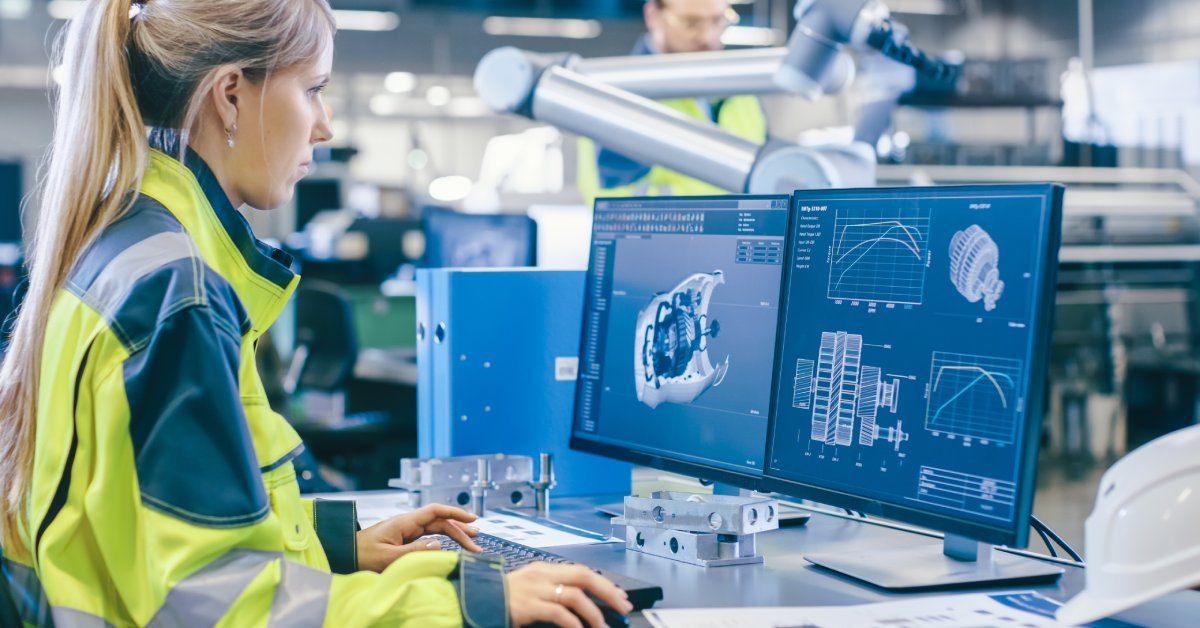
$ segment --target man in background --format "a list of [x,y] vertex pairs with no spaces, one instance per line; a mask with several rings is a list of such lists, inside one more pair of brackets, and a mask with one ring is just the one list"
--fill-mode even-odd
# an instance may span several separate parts
[[[640,163],[620,154],[597,146],[585,138],[580,143],[577,183],[588,205],[598,196],[671,195],[713,195],[739,191],[725,190],[667,169]],[[723,49],[722,34],[738,20],[728,0],[648,0],[644,6],[644,17],[648,33],[637,42],[632,55],[716,51]],[[754,96],[733,96],[720,99],[673,99],[659,102],[692,118],[713,122],[728,131],[757,143],[765,142],[767,134],[766,121],[760,104]]]

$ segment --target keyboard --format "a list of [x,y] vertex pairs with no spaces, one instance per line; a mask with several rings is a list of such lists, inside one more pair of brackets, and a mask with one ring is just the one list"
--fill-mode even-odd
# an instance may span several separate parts
[[[503,558],[503,570],[506,574],[527,564],[538,561],[557,564],[577,564],[576,562],[542,549],[534,548],[481,532],[473,539],[482,549],[484,554],[497,555]],[[627,593],[635,612],[652,606],[663,598],[663,592],[661,587],[620,574],[593,568],[596,572],[608,579]],[[461,546],[451,538],[441,535],[432,537],[439,540],[443,549],[452,551],[461,550]]]

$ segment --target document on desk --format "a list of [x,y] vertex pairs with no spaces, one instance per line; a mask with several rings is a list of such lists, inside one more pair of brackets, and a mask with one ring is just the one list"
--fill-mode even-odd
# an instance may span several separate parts
[[553,522],[544,523],[525,517],[521,517],[501,513],[490,512],[473,524],[482,532],[534,548],[548,548],[561,546],[610,542],[615,542],[619,540],[584,531],[576,532],[567,527],[555,526]]
[[[694,609],[647,609],[643,614],[655,628],[948,628],[952,627],[989,628],[1040,628],[1064,625],[1055,622],[1054,613],[1062,604],[1033,592],[1000,594],[967,594],[930,597],[899,601],[857,605],[817,607],[785,607]],[[1115,620],[1102,620],[1088,625],[1097,628],[1133,628],[1133,624]]]

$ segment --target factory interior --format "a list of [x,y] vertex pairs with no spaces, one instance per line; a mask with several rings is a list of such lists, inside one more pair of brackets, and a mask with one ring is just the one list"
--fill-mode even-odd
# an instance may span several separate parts
[[[0,476],[24,470],[28,497],[4,497],[5,520],[0,625],[148,625],[414,625],[857,626],[996,625],[1195,626],[1200,614],[1200,226],[1200,4],[1184,0],[245,0],[244,7],[279,6],[261,32],[314,7],[332,18],[331,63],[316,102],[307,161],[276,207],[254,207],[253,194],[228,195],[246,160],[214,164],[286,127],[201,81],[201,90],[239,117],[211,142],[155,143],[155,86],[182,65],[159,65],[145,42],[174,14],[231,11],[228,0],[0,0],[0,315],[5,353],[0,388]],[[226,292],[237,320],[215,320],[231,364],[170,336],[181,304],[163,306],[141,339],[132,300],[200,281],[192,309],[220,317]],[[276,554],[240,600],[184,603],[186,589],[244,547]],[[57,56],[56,41],[73,26],[122,16],[121,67],[81,80],[109,49]],[[377,569],[368,562],[369,531],[431,511],[437,503],[473,514],[425,525]],[[629,610],[557,571],[518,579],[536,561],[586,564],[627,592]],[[84,168],[72,139],[118,137],[127,118],[151,144]],[[94,217],[47,228],[42,209],[65,212],[87,178],[100,190]],[[336,549],[321,504],[350,502],[350,550]],[[236,51],[270,45],[256,39],[217,48],[245,91],[260,88]],[[134,245],[124,239],[154,210],[182,224]],[[108,84],[123,90],[124,108],[72,120]],[[408,544],[433,538],[460,563],[420,563]],[[509,587],[488,598],[473,542]],[[348,572],[381,571],[376,580],[342,580],[335,555],[353,554]],[[284,298],[264,309],[246,286],[270,284]],[[299,495],[279,496],[279,469],[293,470]],[[190,254],[194,273],[154,280]],[[291,589],[306,577],[333,580],[318,593]],[[93,364],[123,364],[124,388]],[[133,249],[159,237],[177,249]],[[125,179],[131,161],[149,168]]]

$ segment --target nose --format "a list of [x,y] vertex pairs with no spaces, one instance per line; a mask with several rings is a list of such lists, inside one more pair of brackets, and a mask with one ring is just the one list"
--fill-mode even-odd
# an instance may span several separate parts
[[333,138],[333,131],[331,125],[332,112],[330,108],[322,104],[318,108],[318,112],[313,130],[312,139],[313,144],[328,142]]

